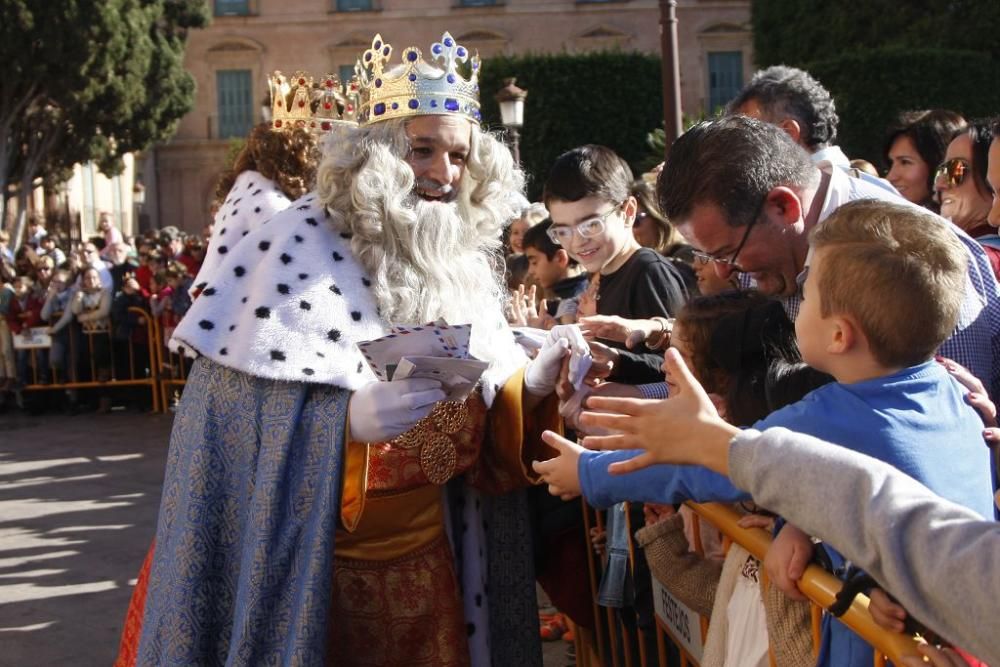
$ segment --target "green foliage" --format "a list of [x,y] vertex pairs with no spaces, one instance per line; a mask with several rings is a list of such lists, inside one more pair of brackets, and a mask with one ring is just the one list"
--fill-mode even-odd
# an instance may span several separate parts
[[849,156],[868,159],[877,165],[882,161],[882,145],[885,129],[900,110],[935,108],[947,108],[960,112],[967,118],[989,116],[1000,110],[1000,88],[998,84],[997,61],[985,52],[888,47],[879,49],[851,51],[834,58],[807,63],[803,66],[828,88],[835,98],[840,119],[838,142]]
[[797,66],[825,57],[849,53],[857,49],[898,47],[967,49],[990,53],[996,62],[1000,62],[1000,41],[996,37],[1000,32],[1000,3],[993,0],[906,0],[868,0],[864,2],[830,2],[826,0],[754,0],[751,8],[756,63],[760,68],[782,63]]
[[139,151],[172,135],[180,118],[193,107],[194,80],[183,67],[186,29],[205,25],[209,18],[207,5],[201,0],[5,0],[0,4],[0,60],[6,68],[0,84],[0,185],[5,196],[29,186],[38,176],[50,182],[78,162],[95,161],[104,173],[113,174],[121,170],[121,157],[128,152]]
[[662,107],[660,62],[658,57],[633,53],[605,52],[579,55],[535,55],[492,58],[483,63],[480,83],[484,126],[502,130],[495,92],[503,88],[503,78],[516,77],[518,86],[529,91],[525,104],[524,125],[521,131],[520,152],[523,165],[529,176],[528,193],[531,199],[539,198],[550,166],[556,157],[567,150],[586,143],[602,144],[614,149],[636,170],[645,165],[649,150],[645,139],[649,130],[662,124]]

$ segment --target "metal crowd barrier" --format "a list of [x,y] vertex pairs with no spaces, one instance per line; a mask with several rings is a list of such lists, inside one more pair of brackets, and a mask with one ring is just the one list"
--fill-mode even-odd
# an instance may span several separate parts
[[[145,345],[148,350],[148,368],[138,368],[143,355],[138,353],[136,344],[131,337],[126,341],[115,341],[110,330],[98,332],[80,332],[78,336],[71,332],[65,338],[66,344],[64,370],[51,366],[50,356],[49,382],[43,382],[44,375],[38,349],[30,349],[30,380],[22,389],[26,391],[42,391],[74,389],[108,388],[126,386],[148,387],[151,393],[151,404],[154,411],[158,409],[160,386],[156,369],[154,344],[157,327],[150,314],[144,309],[133,307],[128,309],[128,314],[141,319],[138,326],[145,328]],[[98,345],[103,345],[106,339],[109,368],[100,368],[95,350]],[[118,354],[122,343],[126,345],[127,363],[120,363],[126,356]],[[80,359],[86,359],[82,365],[89,366],[89,375],[80,372]],[[86,350],[78,349],[79,341],[84,341]]]
[[[619,621],[613,610],[598,606],[596,602],[601,565],[589,542],[590,527],[603,528],[602,514],[582,502],[588,557],[588,579],[597,627],[592,630],[576,627],[576,654],[578,667],[667,667],[669,643],[679,655],[681,667],[698,667],[698,659],[695,654],[704,643],[710,619],[699,615],[668,594],[671,604],[656,610],[655,655],[650,655],[642,629],[633,631]],[[903,656],[919,656],[916,638],[884,630],[875,623],[868,609],[868,596],[858,595],[840,620],[875,648],[874,667],[883,667],[888,659],[898,664]],[[744,528],[738,525],[739,514],[727,505],[686,503],[697,515],[719,529],[728,542],[739,544],[761,562],[772,540],[767,532],[758,528]],[[799,587],[812,604],[812,634],[814,655],[818,655],[822,613],[832,603],[843,584],[833,576],[814,564],[807,568]],[[634,571],[635,559],[634,528],[629,526],[629,565]],[[700,538],[695,527],[696,551],[701,552]],[[654,579],[654,592],[663,588]],[[774,652],[772,647],[770,663],[774,666]]]
[[159,380],[160,411],[165,412],[169,410],[172,402],[179,400],[179,396],[185,386],[188,373],[193,360],[183,355],[169,350],[164,330],[158,321],[154,325],[155,341],[155,352],[156,364]]

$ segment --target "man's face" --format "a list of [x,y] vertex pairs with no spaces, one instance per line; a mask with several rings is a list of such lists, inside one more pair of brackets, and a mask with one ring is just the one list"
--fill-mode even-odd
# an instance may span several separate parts
[[168,247],[170,251],[171,255],[175,256],[181,253],[184,246],[183,241],[179,238],[174,238],[169,241]]
[[413,170],[415,178],[415,194],[428,201],[452,201],[456,196],[462,179],[465,173],[471,145],[471,123],[467,119],[457,116],[428,115],[414,117],[406,123],[406,133],[411,147],[406,160]]
[[730,258],[739,250],[735,266],[713,261],[715,271],[720,278],[728,279],[733,273],[740,271],[747,273],[756,281],[758,289],[765,294],[775,296],[789,296],[795,294],[797,289],[796,278],[802,267],[796,255],[796,243],[805,232],[801,225],[794,227],[770,220],[765,206],[758,215],[757,221],[747,234],[747,226],[733,227],[727,224],[726,216],[722,208],[712,203],[702,203],[694,206],[688,216],[678,227],[681,232],[692,245],[704,252],[718,258]]
[[544,253],[533,247],[525,247],[524,253],[528,261],[529,269],[529,275],[535,279],[542,287],[548,288],[566,277],[566,266],[558,261],[559,254],[554,255],[551,261]]
[[988,155],[988,161],[987,180],[994,192],[988,219],[989,224],[994,227],[1000,227],[1000,138],[992,140]]
[[116,243],[111,246],[109,252],[109,256],[112,262],[116,266],[124,263],[128,257],[128,247],[124,244]]
[[84,262],[88,264],[97,261],[98,257],[98,251],[96,247],[92,244],[86,244],[81,251]]
[[[570,237],[561,243],[565,250],[590,273],[600,272],[606,274],[614,273],[624,262],[623,250],[630,241],[634,243],[631,231],[631,221],[622,204],[617,205],[597,196],[590,196],[574,202],[551,200],[547,203],[552,221],[551,229],[566,228],[572,230]],[[591,236],[584,236],[579,231],[595,228],[594,220],[599,220],[603,230]]]

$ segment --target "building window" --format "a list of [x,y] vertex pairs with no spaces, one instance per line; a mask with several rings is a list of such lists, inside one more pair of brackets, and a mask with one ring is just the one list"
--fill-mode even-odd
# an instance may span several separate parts
[[218,126],[219,138],[242,137],[247,135],[253,123],[254,110],[252,89],[251,74],[250,70],[218,70],[217,76],[218,114]]
[[343,84],[349,84],[355,73],[355,64],[349,65],[340,65],[338,68],[338,72],[340,79]]
[[215,16],[250,15],[250,0],[215,0],[214,4]]
[[369,11],[373,11],[373,4],[372,0],[336,0],[335,3],[336,10],[342,12]]
[[708,52],[708,70],[709,78],[708,113],[713,114],[718,108],[723,107],[736,96],[743,86],[743,75],[742,52],[738,51],[730,51],[726,52]]
[[492,6],[500,3],[496,0],[458,0],[458,7],[469,7],[488,6]]

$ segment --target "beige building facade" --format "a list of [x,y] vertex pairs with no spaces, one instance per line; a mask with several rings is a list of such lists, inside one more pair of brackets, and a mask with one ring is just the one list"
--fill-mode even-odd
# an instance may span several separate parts
[[[660,54],[660,8],[657,0],[628,0],[615,2],[554,0],[491,2],[487,0],[211,0],[215,16],[210,28],[190,32],[185,64],[197,81],[196,103],[170,142],[155,149],[145,169],[146,211],[155,227],[171,225],[198,233],[206,223],[217,176],[224,169],[228,146],[263,118],[262,106],[267,94],[267,77],[272,70],[349,74],[359,53],[370,46],[374,33],[379,33],[400,52],[404,46],[416,45],[425,50],[447,30],[462,44],[477,50],[485,58],[499,54],[583,52],[614,49]],[[752,73],[750,0],[678,0],[677,13],[684,113],[694,116],[728,100]]]

